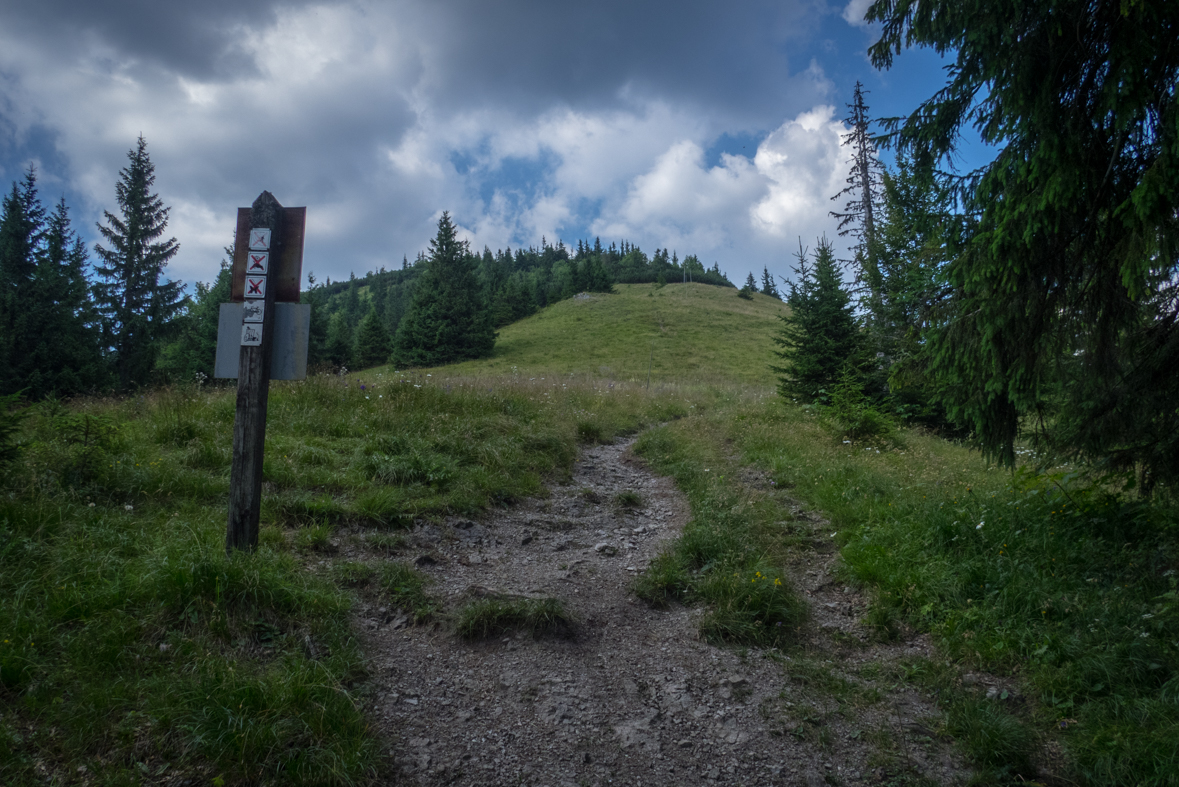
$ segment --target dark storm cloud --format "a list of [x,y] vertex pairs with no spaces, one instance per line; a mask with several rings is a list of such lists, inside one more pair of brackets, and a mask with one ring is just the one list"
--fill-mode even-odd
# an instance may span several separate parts
[[4,23],[37,38],[57,39],[66,57],[78,43],[88,38],[106,44],[119,54],[161,65],[170,70],[200,78],[237,72],[251,68],[250,61],[233,47],[235,29],[241,26],[257,26],[273,21],[276,7],[299,7],[307,4],[301,0],[290,0],[280,3],[269,0],[200,0],[196,2],[165,0],[35,0],[31,2],[6,3],[3,11]]
[[[528,113],[558,100],[575,106],[598,106],[615,101],[620,89],[628,86],[642,97],[657,96],[720,108],[748,117],[776,117],[789,86],[789,73],[806,68],[806,62],[791,62],[788,51],[816,28],[820,15],[830,13],[823,0],[741,0],[724,4],[709,0],[608,0],[592,3],[559,3],[523,0],[501,2],[400,0],[369,5],[373,9],[391,9],[412,28],[437,84],[430,85],[444,105],[467,108],[480,103],[510,105]],[[80,40],[100,41],[124,57],[156,64],[181,75],[201,79],[233,76],[252,71],[255,64],[235,43],[241,30],[272,24],[278,11],[315,5],[309,0],[202,0],[198,2],[162,2],[158,0],[42,0],[11,5],[3,12],[5,23],[61,47],[67,56]],[[322,6],[353,4],[326,2]]]
[[806,69],[807,62],[792,62],[790,55],[817,26],[826,9],[824,2],[752,0],[722,3],[711,0],[608,0],[592,3],[454,1],[419,5],[426,54],[440,83],[434,86],[442,100],[453,107],[504,101],[527,111],[559,101],[578,107],[612,103],[626,86],[644,98],[655,96],[749,117],[779,118],[791,72]]

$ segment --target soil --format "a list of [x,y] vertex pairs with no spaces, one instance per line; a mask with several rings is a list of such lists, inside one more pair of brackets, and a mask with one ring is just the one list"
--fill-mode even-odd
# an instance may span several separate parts
[[[947,740],[936,735],[939,714],[932,699],[897,678],[897,665],[908,657],[932,655],[929,641],[910,635],[891,643],[876,642],[861,619],[868,603],[860,593],[836,579],[836,557],[827,522],[795,505],[784,513],[812,528],[813,536],[790,567],[795,586],[811,604],[811,618],[796,648],[769,651],[713,646],[698,637],[699,608],[652,609],[634,596],[630,584],[690,517],[688,503],[670,479],[658,476],[630,451],[632,441],[585,448],[566,483],[554,487],[548,496],[489,513],[477,521],[458,517],[414,528],[404,554],[435,580],[429,591],[450,612],[477,596],[559,598],[577,621],[570,636],[537,638],[520,633],[474,642],[460,640],[442,614],[419,626],[401,611],[372,604],[360,607],[357,622],[370,657],[369,716],[390,744],[399,783],[427,785],[756,785],[963,784],[971,772]],[[386,560],[361,534],[342,545],[342,558]],[[616,498],[626,490],[639,494],[638,506],[620,507]],[[744,483],[769,486],[757,473],[747,473]]]

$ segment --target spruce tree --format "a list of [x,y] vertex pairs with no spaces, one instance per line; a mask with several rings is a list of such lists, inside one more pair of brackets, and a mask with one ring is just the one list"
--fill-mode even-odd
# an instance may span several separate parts
[[20,187],[14,183],[0,210],[0,395],[25,389],[28,372],[26,354],[36,329],[30,323],[38,307],[33,293],[38,251],[45,231],[45,213],[37,195],[35,170],[30,166]]
[[389,357],[391,346],[389,335],[374,304],[360,324],[357,331],[357,344],[355,356],[358,368],[368,368],[386,363]]
[[1091,2],[1080,0],[992,3],[985,6],[940,0],[874,2],[866,16],[883,31],[869,53],[877,68],[888,68],[902,48],[922,46],[953,54],[945,85],[908,116],[891,123],[892,140],[925,167],[951,156],[963,127],[973,127],[999,153],[980,171],[948,182],[977,221],[965,249],[939,272],[946,292],[926,341],[939,394],[953,418],[970,424],[986,451],[1009,465],[1015,462],[1014,442],[1024,428],[1032,427],[1053,459],[1089,459],[1108,470],[1121,470],[1147,488],[1158,482],[1179,488],[1179,207],[1179,45],[1179,4],[1172,2]]
[[48,220],[37,195],[35,170],[30,166],[20,187],[14,184],[12,193],[5,199],[0,224],[0,394],[23,390],[32,399],[50,395],[67,396],[100,386],[103,375],[97,319],[90,300],[86,249],[70,225],[67,207],[63,199]]
[[870,307],[878,301],[879,275],[875,260],[875,248],[878,205],[881,195],[881,175],[883,170],[870,129],[871,124],[862,84],[857,80],[853,93],[853,102],[847,105],[850,111],[846,121],[852,128],[842,139],[843,144],[851,149],[851,169],[846,180],[846,187],[831,199],[848,198],[843,212],[832,211],[830,215],[839,220],[839,235],[856,237],[855,261],[857,282],[867,286]]
[[415,286],[413,300],[397,332],[394,349],[395,363],[402,367],[428,366],[487,356],[491,353],[496,336],[476,273],[474,260],[469,253],[465,242],[458,240],[455,227],[445,211],[439,222],[437,235],[430,245],[430,254]]
[[183,284],[161,280],[167,263],[180,250],[176,238],[160,241],[167,226],[169,210],[151,189],[155,179],[154,169],[147,152],[146,140],[140,135],[136,148],[128,151],[129,164],[121,171],[116,193],[120,216],[104,211],[106,223],[97,226],[110,248],[95,244],[95,251],[102,262],[94,268],[103,281],[95,285],[95,298],[104,319],[118,387],[124,391],[150,382],[162,340],[167,336],[173,320],[183,303]]
[[860,346],[860,338],[849,293],[843,285],[833,247],[827,237],[819,239],[812,265],[808,265],[804,248],[797,253],[798,264],[794,269],[799,280],[790,284],[787,302],[791,311],[780,318],[783,322],[779,334],[772,339],[781,349],[774,354],[783,361],[783,365],[770,367],[779,375],[779,391],[784,397],[809,402],[825,400],[838,381],[845,365],[857,363]]
[[762,286],[760,292],[776,299],[780,299],[780,294],[777,288],[772,275],[768,271],[768,267],[763,266]]
[[335,367],[345,367],[356,366],[353,359],[354,341],[354,333],[347,315],[346,311],[338,311],[331,316],[327,332],[327,336],[325,348],[325,360]]
[[330,315],[328,311],[328,298],[325,292],[325,285],[317,283],[315,275],[312,271],[308,276],[308,288],[301,292],[301,303],[309,304],[311,313],[309,329],[308,364],[308,369],[314,369],[327,362],[326,350],[328,329]]
[[752,272],[750,272],[745,283],[738,293],[739,297],[746,299],[752,299],[752,294],[758,291],[757,285]]
[[224,248],[226,256],[222,261],[218,275],[211,285],[203,282],[196,282],[196,295],[188,300],[186,312],[177,319],[176,338],[162,347],[158,368],[170,381],[203,382],[213,377],[220,309],[221,304],[229,301],[231,296],[231,266],[229,262],[233,256],[233,246]]
[[48,220],[33,282],[33,299],[37,306],[37,312],[30,315],[32,331],[22,352],[22,360],[28,370],[26,381],[31,395],[38,397],[51,395],[66,396],[96,389],[105,383],[105,370],[101,350],[101,327],[99,318],[90,296],[90,284],[87,277],[88,254],[85,245],[71,227],[67,208],[63,197]]

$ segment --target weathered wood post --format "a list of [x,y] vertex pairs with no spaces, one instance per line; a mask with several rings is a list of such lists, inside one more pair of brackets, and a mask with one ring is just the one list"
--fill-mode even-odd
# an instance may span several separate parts
[[[264,448],[275,317],[275,288],[270,280],[271,261],[282,259],[284,209],[273,196],[265,190],[254,202],[250,210],[249,231],[244,239],[239,231],[235,244],[248,243],[245,285],[245,304],[240,352],[227,530],[226,550],[252,550],[257,547],[262,489]],[[259,316],[258,303],[262,306]]]

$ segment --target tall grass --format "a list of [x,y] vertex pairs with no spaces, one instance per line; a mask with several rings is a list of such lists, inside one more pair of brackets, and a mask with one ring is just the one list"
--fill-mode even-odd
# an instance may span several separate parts
[[96,783],[138,783],[165,774],[228,783],[354,784],[380,778],[383,759],[353,693],[364,677],[363,658],[348,626],[356,593],[375,594],[423,619],[434,611],[421,575],[401,563],[348,564],[326,573],[310,572],[307,561],[330,549],[335,529],[348,523],[381,530],[403,527],[420,517],[474,513],[540,492],[546,479],[567,477],[579,442],[604,440],[708,406],[707,395],[583,380],[535,380],[376,374],[273,384],[270,396],[260,548],[254,554],[225,556],[224,539],[234,393],[226,389],[175,388],[124,400],[47,403],[31,409],[17,436],[23,452],[4,480],[0,508],[0,783],[76,780],[81,766]]
[[883,624],[896,617],[936,634],[942,650],[962,663],[1020,675],[1032,702],[1021,722],[997,714],[995,702],[957,710],[956,723],[966,736],[987,740],[977,728],[996,730],[1003,725],[1025,724],[1025,737],[1060,736],[1077,776],[1090,784],[1179,784],[1179,598],[1176,593],[1176,571],[1179,567],[1179,519],[1170,505],[1117,495],[1063,469],[1042,475],[1025,469],[1012,474],[989,468],[969,450],[915,432],[903,435],[904,448],[887,450],[835,440],[803,412],[770,400],[737,413],[726,429],[749,461],[770,471],[775,482],[829,515],[850,577],[866,584],[875,594],[875,618]]

